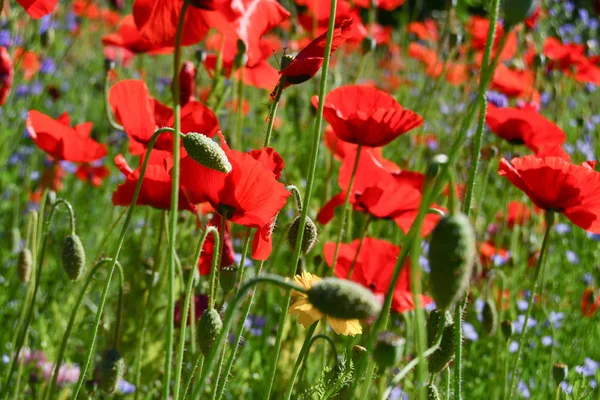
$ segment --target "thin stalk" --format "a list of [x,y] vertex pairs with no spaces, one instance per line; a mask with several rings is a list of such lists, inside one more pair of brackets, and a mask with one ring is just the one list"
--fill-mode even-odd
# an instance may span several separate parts
[[186,384],[185,391],[184,391],[182,399],[187,399],[188,397],[187,396],[192,383],[194,377],[196,373],[196,371],[200,371],[201,374],[203,372],[202,371],[204,363],[204,358],[202,353],[200,353],[199,357],[198,357]]
[[243,111],[244,86],[243,75],[244,71],[242,66],[239,70],[237,84],[237,103],[236,116],[235,135],[234,133],[235,140],[234,142],[240,151],[243,151],[242,133],[244,116]]
[[275,90],[275,97],[272,103],[269,111],[268,120],[268,124],[263,145],[265,147],[269,146],[271,141],[274,124],[274,120],[275,120],[278,107],[283,91],[284,77],[282,77],[278,85]]
[[[180,167],[180,152],[181,106],[179,102],[180,94],[180,86],[179,75],[181,60],[181,44],[186,11],[189,5],[189,1],[184,1],[180,14],[175,39],[175,46],[173,62],[173,106],[174,116],[173,133],[173,165],[171,173],[172,180],[171,197],[171,205],[169,215],[169,241],[168,272],[167,272],[168,284],[167,323],[165,351],[165,373],[163,381],[163,400],[169,400],[172,362],[174,327],[175,279],[176,238],[177,230],[179,195]],[[176,390],[179,390],[180,382],[175,382]]]
[[306,337],[293,369],[292,374],[290,380],[288,384],[288,389],[285,396],[285,400],[290,400],[292,395],[293,390],[296,379],[301,366],[310,347],[312,337],[317,326],[319,321],[316,321],[311,325],[306,334]]
[[221,215],[221,224],[219,230],[219,234],[214,236],[214,241],[213,262],[209,279],[209,302],[208,309],[214,309],[217,293],[216,282],[216,278],[217,270],[220,270],[222,256],[225,240],[227,217],[226,215]]
[[[309,206],[312,196],[318,160],[318,153],[321,140],[321,134],[323,117],[324,101],[327,86],[327,82],[335,21],[335,18],[330,18],[328,28],[327,39],[324,53],[324,57],[319,95],[319,103],[314,128],[308,176],[304,200],[303,202],[304,206],[299,220],[298,235],[294,252],[293,262],[290,265],[287,276],[290,277],[294,275],[301,253],[301,245],[303,241],[304,231],[308,214]],[[270,398],[276,373],[276,368],[280,353],[284,327],[287,317],[287,313],[283,310],[279,318],[277,335],[271,364],[270,373],[267,379],[268,384],[264,398]],[[291,299],[291,292],[283,300],[281,309],[286,311],[289,306]],[[330,15],[335,15],[337,6],[337,0],[331,0],[330,5]]]
[[104,107],[106,116],[110,126],[114,129],[123,131],[125,127],[116,122],[112,113],[109,103],[109,90],[110,92],[109,83],[109,72],[108,69],[104,75],[103,85],[104,91]]
[[530,289],[530,296],[527,310],[525,316],[523,327],[515,360],[512,369],[512,374],[509,383],[509,390],[508,394],[511,398],[516,386],[516,376],[518,375],[519,365],[521,360],[523,348],[528,331],[527,328],[532,311],[535,297],[539,281],[540,272],[543,268],[544,264],[544,259],[548,249],[550,233],[554,224],[555,217],[553,211],[547,210],[545,215],[546,229],[539,257],[536,264],[533,280]]
[[[347,279],[351,279],[361,250],[365,239],[368,232],[368,228],[370,223],[372,219],[372,214],[368,213],[363,226],[359,244],[352,262],[348,272]],[[332,264],[332,269],[335,269],[336,264]]]

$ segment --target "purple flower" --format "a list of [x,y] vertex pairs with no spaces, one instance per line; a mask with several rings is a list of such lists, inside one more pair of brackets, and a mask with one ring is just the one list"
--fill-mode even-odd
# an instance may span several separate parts
[[[78,381],[80,374],[80,367],[76,364],[62,364],[59,369],[58,373],[57,382],[59,384],[70,384],[75,383]],[[50,380],[53,376],[55,367],[54,363],[48,362],[44,362],[41,366],[42,374],[45,380]]]
[[409,400],[409,396],[404,392],[402,390],[400,387],[395,387],[390,393],[388,400]]
[[507,107],[509,103],[508,98],[503,94],[493,91],[487,91],[486,94],[487,101],[493,104],[497,107]]
[[53,59],[49,57],[47,57],[43,59],[43,60],[40,67],[40,73],[43,74],[53,74],[56,70],[56,65]]
[[519,342],[513,341],[509,344],[508,349],[508,351],[511,353],[515,353],[518,349],[519,346],[518,343]]
[[547,336],[543,336],[541,339],[542,344],[546,347],[547,347],[551,346],[554,342],[552,338],[553,337]]
[[591,359],[586,357],[584,361],[584,365],[578,366],[575,367],[575,371],[580,374],[582,374],[586,377],[595,375],[596,372],[600,366],[600,363],[597,362]]
[[571,231],[571,227],[569,224],[563,223],[557,223],[554,228],[555,232],[562,235],[569,233]]
[[472,325],[466,322],[463,322],[462,328],[463,334],[464,337],[469,340],[473,341],[477,341],[478,339],[478,334],[475,329]]
[[[514,321],[513,326],[515,332],[519,333],[523,333],[525,320],[525,316],[523,315],[519,315],[516,321]],[[527,329],[528,329],[537,325],[537,321],[530,317],[527,323]]]
[[136,389],[135,385],[122,379],[120,379],[117,388],[118,392],[124,395],[134,393]]
[[530,396],[530,391],[527,385],[524,381],[519,381],[517,387],[518,392],[525,398],[529,398]]
[[6,30],[0,30],[0,46],[7,47],[9,47],[13,45],[13,41],[10,34],[10,31]]
[[517,306],[518,310],[523,312],[527,310],[528,306],[528,302],[527,301],[522,299],[518,299],[517,302]]
[[557,312],[551,311],[548,318],[548,322],[552,325],[553,328],[557,329],[561,327],[565,316],[563,312]]

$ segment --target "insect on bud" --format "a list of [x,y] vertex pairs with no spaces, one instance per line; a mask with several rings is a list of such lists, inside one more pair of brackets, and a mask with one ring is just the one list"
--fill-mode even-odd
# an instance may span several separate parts
[[124,374],[125,370],[125,363],[119,352],[115,349],[108,349],[103,352],[99,367],[97,370],[96,380],[99,388],[106,394],[112,394],[116,392],[118,385]]
[[381,308],[381,305],[371,291],[356,283],[349,281],[336,278],[325,278],[313,284],[307,294],[309,302],[324,314],[345,320],[357,319],[362,320],[372,317],[378,314]]
[[62,252],[63,269],[71,281],[75,281],[80,278],[84,271],[85,267],[85,260],[86,260],[84,247],[78,235],[74,234],[66,237],[63,245]]
[[29,248],[24,248],[19,252],[18,267],[18,273],[19,279],[21,283],[27,283],[29,282],[32,270],[32,254]]
[[[301,250],[303,254],[307,254],[312,249],[318,238],[318,230],[316,225],[312,219],[307,216],[301,246]],[[300,216],[298,216],[292,223],[288,231],[287,238],[289,244],[292,249],[294,249],[296,245],[300,223]]]
[[373,356],[378,366],[382,370],[388,368],[392,368],[398,364],[402,356],[405,342],[405,340],[392,332],[386,331],[388,332],[383,332],[378,335],[377,340],[373,354]]
[[198,327],[198,344],[200,349],[205,356],[207,356],[215,345],[223,327],[222,319],[216,309],[212,308],[205,311],[200,319]]
[[215,142],[203,134],[191,132],[183,136],[183,145],[189,156],[194,160],[204,166],[224,173],[228,173],[231,171],[232,167],[223,149]]

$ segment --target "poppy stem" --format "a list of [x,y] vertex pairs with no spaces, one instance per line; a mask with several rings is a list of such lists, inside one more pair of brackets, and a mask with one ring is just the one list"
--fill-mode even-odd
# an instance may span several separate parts
[[288,383],[288,388],[285,397],[286,400],[290,400],[291,398],[295,382],[301,366],[309,349],[312,342],[311,340],[319,321],[315,321],[310,327],[307,332],[303,345],[295,363],[290,380]]
[[[353,186],[359,163],[362,149],[362,145],[359,144],[357,147],[355,159],[351,176],[350,180],[345,197],[340,228],[336,242],[336,245],[333,257],[332,265],[332,269],[336,268],[339,252],[344,232],[346,225],[346,220],[348,217],[349,208],[350,204],[350,197],[353,190]],[[360,250],[360,245],[357,251],[357,255],[355,258],[358,256],[358,250]],[[351,277],[352,270],[348,273]],[[366,235],[366,228],[364,232]],[[362,239],[361,242],[362,245]]]
[[235,144],[241,152],[243,150],[242,133],[244,116],[243,113],[244,84],[243,77],[244,71],[243,67],[238,68],[239,73],[237,83],[237,105],[236,114],[235,137]]
[[512,397],[517,382],[516,377],[519,371],[519,365],[521,360],[523,347],[524,345],[528,330],[528,324],[531,314],[539,281],[540,271],[543,269],[545,257],[548,249],[550,233],[553,227],[555,220],[554,211],[546,210],[545,216],[546,228],[539,257],[536,264],[532,283],[530,289],[528,306],[522,328],[521,336],[519,340],[519,345],[512,369],[512,373],[509,382],[509,386],[508,398]]
[[[169,250],[167,275],[168,279],[167,328],[165,350],[165,372],[163,382],[163,400],[169,400],[171,378],[173,343],[174,329],[175,279],[176,242],[179,196],[180,166],[181,105],[179,101],[180,97],[180,84],[179,75],[181,60],[181,54],[182,50],[181,45],[186,12],[190,3],[186,0],[183,3],[179,17],[175,40],[173,75],[173,110],[174,114],[173,131],[173,165],[171,174],[172,178],[171,199],[171,205],[169,213]],[[176,381],[174,390],[179,391],[180,382]]]
[[[347,279],[351,280],[358,258],[368,232],[369,225],[372,220],[372,214],[368,213],[366,217],[363,227],[361,236],[359,244],[352,262],[348,272]],[[334,270],[335,268],[335,264],[332,264]]]
[[214,241],[213,262],[211,267],[211,271],[209,279],[209,304],[208,309],[214,309],[216,297],[217,295],[216,282],[216,278],[217,270],[220,270],[223,251],[225,240],[225,235],[227,219],[227,215],[221,215],[221,222],[218,233],[214,232]]
[[[61,366],[66,348],[67,343],[71,333],[77,314],[89,287],[97,271],[105,264],[114,260],[107,258],[103,258],[97,262],[90,272],[81,291],[74,307],[71,313],[67,328],[64,334],[56,361],[54,365],[54,371],[51,383],[47,388],[47,394],[41,397],[51,399],[56,389],[60,366]],[[115,325],[115,341],[114,348],[117,348],[117,344],[116,340],[120,329],[120,316],[122,307],[123,287],[124,277],[122,267],[117,261],[116,266],[119,271],[119,287],[118,306],[117,321]]]
[[[293,261],[290,265],[287,276],[290,277],[294,275],[301,255],[301,245],[303,241],[305,227],[313,191],[318,160],[318,154],[321,141],[324,103],[328,77],[335,23],[335,18],[330,18],[329,21],[322,68],[322,72],[319,93],[319,102],[314,127],[310,160],[305,193],[303,204],[305,204],[300,215],[296,245],[294,251]],[[282,311],[280,315],[274,351],[272,355],[271,367],[269,375],[267,379],[268,386],[264,396],[265,399],[270,399],[277,368],[278,359],[280,354],[284,328],[287,317],[287,312]],[[292,293],[288,293],[283,302],[281,309],[286,311],[289,307]],[[330,15],[336,15],[337,4],[337,0],[331,0],[330,5]]]
[[275,89],[275,97],[272,103],[269,111],[268,120],[268,124],[263,145],[265,147],[269,146],[271,141],[274,124],[275,119],[279,103],[283,92],[283,88],[285,79],[283,76],[278,85]]

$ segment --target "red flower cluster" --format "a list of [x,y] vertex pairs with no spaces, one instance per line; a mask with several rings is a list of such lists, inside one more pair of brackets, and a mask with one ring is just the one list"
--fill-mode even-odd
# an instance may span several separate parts
[[5,47],[0,47],[0,106],[4,105],[12,87],[13,80],[14,76],[14,71],[12,61],[8,52]]

